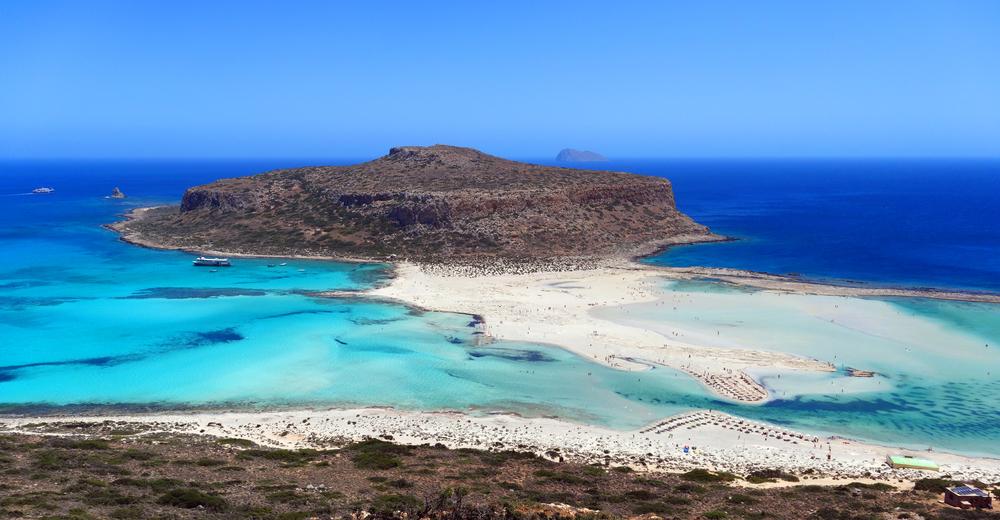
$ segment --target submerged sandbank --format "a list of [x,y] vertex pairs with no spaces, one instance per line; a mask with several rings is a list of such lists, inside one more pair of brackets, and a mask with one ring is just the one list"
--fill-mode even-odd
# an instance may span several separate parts
[[[627,264],[588,270],[492,274],[464,269],[401,264],[390,284],[368,292],[378,297],[396,299],[418,307],[480,315],[484,320],[484,332],[496,339],[550,343],[605,365],[641,374],[653,367],[667,367],[688,373],[724,400],[711,406],[745,416],[793,425],[806,431],[840,434],[887,444],[942,448],[970,453],[993,453],[998,431],[981,421],[996,414],[996,407],[974,390],[991,386],[1000,364],[986,337],[894,303],[890,296],[908,302],[930,301],[950,305],[984,305],[987,313],[993,304],[953,302],[961,293],[838,287],[772,279],[781,286],[760,287],[756,275],[747,286],[733,281],[703,281],[704,273]],[[739,407],[736,402],[765,404],[758,408]]]

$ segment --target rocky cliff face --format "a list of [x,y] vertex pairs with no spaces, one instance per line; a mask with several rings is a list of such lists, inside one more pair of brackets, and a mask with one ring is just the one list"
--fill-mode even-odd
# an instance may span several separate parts
[[522,260],[607,257],[647,252],[665,243],[712,238],[712,234],[676,209],[670,183],[665,179],[631,174],[545,167],[500,159],[472,149],[439,145],[430,147],[398,147],[382,158],[353,166],[304,168],[274,171],[250,177],[222,180],[187,190],[179,207],[147,212],[144,218],[117,224],[127,237],[168,247],[277,255],[300,254],[376,258],[394,255],[420,261],[481,261],[491,259]]

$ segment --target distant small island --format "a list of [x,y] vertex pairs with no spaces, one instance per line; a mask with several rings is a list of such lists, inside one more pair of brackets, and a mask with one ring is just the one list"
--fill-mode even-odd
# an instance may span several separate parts
[[560,151],[556,156],[556,160],[560,162],[606,162],[608,159],[601,154],[591,151],[576,150],[576,149],[567,148]]
[[188,189],[179,205],[134,211],[126,221],[111,225],[125,240],[147,246],[233,254],[330,257],[349,259],[405,259],[426,263],[480,263],[496,261],[567,261],[622,258],[651,253],[669,244],[719,240],[710,231],[676,209],[670,181],[662,178],[619,172],[585,170],[536,165],[503,159],[469,148],[439,145],[396,147],[379,159],[351,166],[313,167],[273,171],[253,176],[222,180]]
[[122,199],[126,198],[126,195],[121,191],[119,187],[115,186],[117,187],[114,187],[111,193],[108,197],[114,199]]

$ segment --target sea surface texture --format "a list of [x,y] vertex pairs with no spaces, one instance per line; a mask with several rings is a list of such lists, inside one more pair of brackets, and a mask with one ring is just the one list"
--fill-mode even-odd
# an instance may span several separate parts
[[659,265],[724,267],[782,274],[798,274],[808,278],[882,285],[1000,291],[1000,160],[863,161],[817,161],[795,160],[765,161],[688,161],[631,161],[604,164],[601,168],[664,176],[673,182],[678,208],[717,233],[736,239],[732,242],[672,248],[647,260]]
[[[551,346],[504,342],[481,345],[470,316],[422,311],[384,302],[312,296],[318,290],[366,288],[386,280],[386,265],[240,258],[229,268],[194,268],[189,253],[145,249],[120,242],[115,234],[100,227],[132,207],[175,202],[187,186],[296,164],[288,161],[116,162],[0,162],[0,246],[6,254],[0,269],[0,411],[18,412],[117,406],[138,408],[333,406],[383,405],[416,410],[508,411],[530,416],[550,416],[620,428],[635,428],[668,414],[706,407],[820,433],[835,433],[878,442],[999,455],[1000,428],[1000,313],[994,305],[955,302],[829,298],[740,290],[710,282],[663,283],[663,302],[600,310],[608,318],[680,335],[697,344],[791,352],[880,373],[873,379],[846,378],[843,372],[815,375],[759,373],[778,398],[762,406],[738,405],[716,399],[685,374],[663,368],[644,373],[612,370]],[[612,168],[669,176],[674,182],[681,209],[720,232],[740,237],[734,243],[678,248],[649,261],[714,265],[881,283],[995,290],[999,289],[996,163],[921,165],[918,174],[906,177],[897,163],[807,163],[796,177],[791,163],[777,163],[777,173],[756,162],[715,166],[702,162],[611,164]],[[104,198],[117,185],[130,197],[124,200]],[[50,195],[28,194],[41,185],[57,189]],[[968,203],[959,205],[953,190],[965,191]]]

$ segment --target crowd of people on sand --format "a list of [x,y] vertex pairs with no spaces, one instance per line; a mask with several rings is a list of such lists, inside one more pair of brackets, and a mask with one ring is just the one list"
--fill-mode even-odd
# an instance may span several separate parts
[[722,374],[706,372],[700,373],[682,366],[683,371],[694,377],[720,395],[735,400],[745,402],[757,402],[767,399],[768,393],[766,389],[752,378],[742,371],[728,371]]
[[667,434],[681,429],[692,430],[709,425],[738,432],[747,435],[760,435],[765,441],[770,438],[794,444],[802,442],[820,443],[819,437],[811,436],[724,414],[708,411],[698,411],[687,414],[671,417],[640,430],[641,433]]
[[622,258],[580,258],[568,257],[564,258],[521,260],[513,260],[501,258],[490,259],[489,261],[464,263],[459,261],[446,263],[421,263],[420,268],[429,274],[438,276],[461,277],[470,277],[527,274],[542,272],[590,270],[620,264]]

